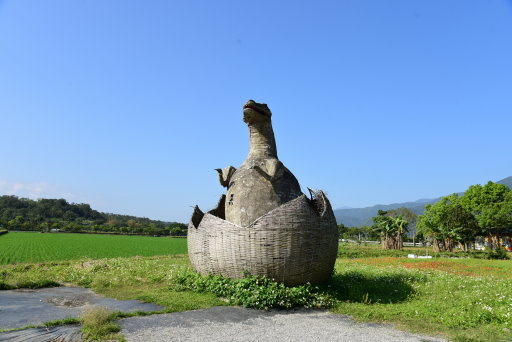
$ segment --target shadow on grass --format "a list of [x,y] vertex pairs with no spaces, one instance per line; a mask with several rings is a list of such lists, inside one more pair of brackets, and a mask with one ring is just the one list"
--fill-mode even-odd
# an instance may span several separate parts
[[337,299],[341,301],[370,304],[375,303],[381,303],[385,304],[392,303],[399,303],[408,300],[415,292],[413,288],[410,284],[410,277],[399,275],[368,275],[356,272],[349,272],[342,274],[334,274],[331,278],[327,285],[328,291]]

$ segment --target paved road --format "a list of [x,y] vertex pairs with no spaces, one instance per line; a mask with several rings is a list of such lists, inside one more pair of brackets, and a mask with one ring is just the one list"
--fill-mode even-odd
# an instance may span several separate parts
[[207,341],[211,342],[220,341],[309,341],[320,342],[324,341],[357,342],[385,341],[402,342],[440,342],[446,340],[399,331],[388,325],[365,323],[358,323],[347,317],[336,315],[324,310],[308,310],[304,309],[289,311],[263,311],[233,307],[215,307],[207,309],[168,314],[128,318],[120,321],[122,332],[129,342],[197,341]]

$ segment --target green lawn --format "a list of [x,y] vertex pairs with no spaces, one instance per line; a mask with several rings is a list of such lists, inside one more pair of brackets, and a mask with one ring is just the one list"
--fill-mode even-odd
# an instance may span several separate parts
[[48,233],[24,232],[11,232],[0,236],[0,265],[15,263],[72,260],[83,258],[107,258],[137,256],[149,256],[187,253],[187,241],[183,238],[157,237],[110,235],[84,234]]
[[[512,341],[512,279],[501,272],[497,273],[486,268],[494,266],[504,269],[512,269],[512,261],[463,259],[447,261],[457,270],[463,264],[472,268],[471,276],[452,272],[445,263],[442,269],[432,267],[431,261],[414,260],[414,268],[404,267],[400,258],[381,258],[377,264],[371,259],[337,259],[336,272],[325,291],[336,299],[331,311],[366,321],[392,323],[401,328],[434,336],[443,336],[455,341]],[[138,299],[163,305],[167,312],[204,308],[216,305],[227,305],[208,291],[200,293],[188,291],[175,291],[176,280],[183,270],[190,270],[190,264],[186,255],[170,255],[168,256],[136,257],[70,261],[34,264],[0,265],[0,289],[17,288],[30,288],[67,283],[88,287],[101,294],[121,299]],[[481,274],[476,275],[475,268],[479,263],[483,268]]]
[[364,259],[338,259],[336,266],[336,273],[333,279],[340,301],[333,311],[342,314],[347,314],[365,321],[389,322],[408,330],[416,331],[431,335],[441,334],[455,341],[512,341],[512,275],[512,260],[450,259],[440,261],[422,260],[412,260],[404,258],[366,258]]
[[[321,288],[324,294],[334,297],[333,312],[354,317],[359,320],[391,323],[400,328],[429,335],[446,337],[454,341],[512,341],[512,260],[454,259],[447,258],[423,259],[412,259],[390,256],[385,253],[379,257],[354,257],[351,252],[351,257],[337,258],[336,272],[327,286]],[[204,308],[216,305],[228,305],[225,301],[208,292],[195,292],[177,289],[180,275],[190,270],[185,239],[71,234],[10,233],[0,237],[0,256],[2,262],[35,261],[39,264],[14,264],[0,266],[0,289],[21,288],[34,288],[68,283],[88,287],[101,294],[121,299],[137,299],[162,305],[167,312]],[[368,255],[369,248],[364,248],[357,253]],[[86,256],[90,258],[105,258],[95,260],[91,259],[71,260]],[[179,255],[150,256],[157,254],[172,254],[183,253]],[[52,262],[41,263],[43,257]],[[58,259],[67,261],[53,262]],[[140,257],[132,255],[150,255]]]

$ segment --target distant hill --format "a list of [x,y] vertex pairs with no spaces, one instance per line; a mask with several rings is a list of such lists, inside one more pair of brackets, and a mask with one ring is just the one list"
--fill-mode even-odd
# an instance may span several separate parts
[[[422,199],[411,202],[396,203],[385,205],[376,205],[369,207],[361,208],[339,209],[334,210],[334,212],[337,222],[349,227],[354,227],[373,224],[371,218],[377,215],[378,210],[390,210],[402,207],[407,208],[418,215],[423,213],[425,205],[437,202],[441,197],[431,199]],[[495,183],[503,184],[512,189],[512,176],[501,180]]]
[[508,177],[497,182],[495,183],[503,184],[512,189],[512,176],[511,176],[509,177]]
[[165,235],[184,235],[188,225],[182,223],[153,220],[148,218],[99,212],[91,208],[89,204],[83,204],[70,203],[63,199],[43,199],[33,200],[10,195],[2,195],[0,199],[0,228],[12,230],[43,231],[52,231],[57,230],[71,232],[104,232],[126,234]]

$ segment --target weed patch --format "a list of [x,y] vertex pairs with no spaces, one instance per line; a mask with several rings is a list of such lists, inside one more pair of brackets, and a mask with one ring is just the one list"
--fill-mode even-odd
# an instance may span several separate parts
[[114,321],[117,317],[115,313],[103,307],[95,307],[84,312],[81,317],[82,326],[81,330],[85,341],[126,341],[120,332],[120,326]]
[[177,291],[189,290],[199,292],[209,292],[226,299],[230,304],[259,309],[267,310],[273,308],[279,308],[286,309],[294,307],[319,308],[324,307],[330,307],[334,305],[335,301],[331,295],[319,287],[308,284],[300,286],[288,287],[281,283],[276,282],[266,277],[254,276],[247,274],[242,279],[231,279],[218,276],[202,276],[194,272],[186,271],[175,277],[174,281],[170,288]]

